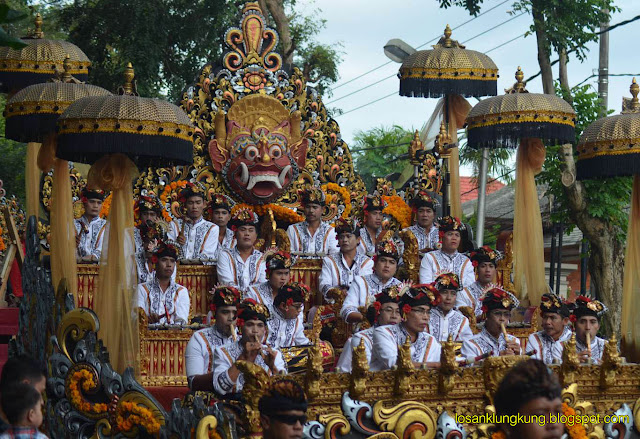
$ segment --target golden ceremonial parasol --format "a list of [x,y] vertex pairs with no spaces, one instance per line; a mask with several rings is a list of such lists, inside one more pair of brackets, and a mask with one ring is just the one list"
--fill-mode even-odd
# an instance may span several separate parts
[[[467,48],[451,38],[452,30],[447,24],[443,36],[432,49],[418,51],[406,57],[399,70],[400,96],[434,98],[444,97],[444,117],[452,144],[457,144],[457,130],[463,127],[464,121],[471,106],[463,97],[496,96],[497,90],[498,68],[488,55]],[[445,189],[443,193],[443,212],[446,216],[449,202],[454,216],[461,217],[461,210],[459,176],[459,155],[457,146],[442,153],[446,168],[445,181]],[[451,172],[451,198],[447,193],[449,185],[449,172]]]
[[85,97],[71,104],[58,120],[58,145],[56,154],[59,158],[92,164],[88,177],[88,186],[112,191],[112,198],[107,238],[100,262],[98,294],[96,309],[100,322],[108,322],[101,331],[101,337],[109,350],[114,369],[121,373],[129,366],[138,367],[137,315],[135,311],[137,278],[134,256],[133,225],[133,179],[137,174],[137,167],[187,165],[193,162],[193,144],[192,139],[194,128],[186,113],[178,107],[165,101],[139,97],[136,92],[133,69],[129,63],[125,71],[125,82],[118,95]]
[[6,118],[5,134],[7,138],[22,142],[44,143],[38,154],[38,165],[43,172],[47,172],[54,167],[50,221],[51,229],[51,263],[53,284],[56,289],[61,279],[67,278],[70,293],[75,293],[77,289],[75,250],[75,229],[73,223],[72,198],[68,162],[55,158],[56,141],[55,136],[57,118],[77,99],[89,96],[108,96],[110,92],[100,87],[81,83],[70,74],[71,66],[69,56],[63,63],[64,73],[46,83],[40,83],[29,86],[19,91],[8,100],[4,114]]
[[530,93],[525,88],[523,73],[519,67],[515,76],[517,81],[511,89],[507,90],[505,95],[485,99],[472,108],[467,117],[468,146],[475,148],[517,148],[516,169],[516,189],[513,240],[514,258],[516,266],[514,283],[521,298],[528,294],[531,303],[538,303],[542,294],[547,291],[545,279],[542,224],[534,176],[541,171],[545,156],[545,149],[543,143],[575,143],[575,113],[570,104],[554,95]]
[[640,103],[638,96],[640,89],[634,77],[630,90],[633,99],[623,99],[623,110],[621,114],[602,118],[595,121],[584,130],[577,146],[578,157],[577,166],[577,179],[605,178],[623,176],[634,176],[628,228],[623,285],[622,316],[622,342],[627,358],[635,362],[640,361],[640,320],[637,316],[640,311]]

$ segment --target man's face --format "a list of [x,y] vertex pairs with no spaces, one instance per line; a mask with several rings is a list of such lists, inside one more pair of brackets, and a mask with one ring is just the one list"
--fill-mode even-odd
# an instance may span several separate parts
[[485,325],[488,331],[493,334],[500,333],[501,331],[501,324],[507,325],[509,322],[511,313],[509,310],[499,309],[489,311]]
[[357,246],[358,242],[357,236],[352,233],[342,232],[338,237],[338,245],[342,253],[347,253],[354,250]]
[[302,302],[294,302],[290,305],[283,304],[283,313],[286,319],[290,320],[298,318],[298,317],[304,306]]
[[458,249],[461,239],[460,232],[456,231],[448,231],[444,233],[442,241],[442,250],[450,253],[454,252]]
[[[539,397],[525,403],[517,412],[525,417],[537,414],[539,422],[527,423],[519,423],[512,428],[514,434],[510,436],[525,439],[559,439],[563,436],[565,427],[563,423],[559,422],[560,416],[562,413],[562,402],[559,397],[552,400],[545,397]],[[551,423],[550,415],[554,415],[554,418],[559,420],[555,423]],[[544,416],[544,421],[540,419]]]
[[382,305],[378,317],[378,323],[381,325],[398,324],[402,320],[399,305],[396,303],[389,302]]
[[419,226],[429,230],[433,224],[435,218],[435,214],[434,210],[429,207],[421,207],[417,209],[416,216],[416,220]]
[[226,209],[222,208],[212,209],[212,219],[211,217],[212,222],[220,227],[226,227],[231,217],[230,212]]
[[290,269],[279,269],[275,270],[271,270],[269,274],[269,278],[268,280],[270,285],[274,291],[276,291],[287,283],[289,282],[290,276]]
[[37,392],[43,395],[46,389],[46,379],[43,375],[36,381],[31,381],[27,379],[23,380],[23,382],[30,385],[35,388]]
[[448,289],[441,292],[441,296],[442,300],[438,306],[445,314],[452,310],[455,306],[457,295],[457,291],[452,289]]
[[321,205],[313,203],[309,203],[304,206],[303,211],[304,209],[305,218],[308,223],[317,223],[321,221],[321,218],[323,209]]
[[430,318],[430,307],[426,305],[416,306],[411,308],[413,309],[407,314],[405,324],[407,328],[411,331],[417,333],[424,331],[428,326]]
[[253,247],[257,239],[257,231],[255,226],[251,225],[242,225],[236,229],[235,234],[237,245],[239,249],[247,249]]
[[303,436],[303,426],[306,421],[306,417],[304,412],[299,410],[290,410],[281,412],[276,415],[268,416],[261,415],[261,421],[264,433],[264,437],[267,439],[301,439]]
[[151,210],[146,210],[148,211],[142,211],[140,214],[140,219],[143,224],[146,224],[148,220],[149,221],[156,223],[159,219],[157,214],[156,212]]
[[249,341],[261,341],[264,339],[266,331],[266,327],[265,323],[260,320],[248,320],[247,322],[246,320],[242,329],[242,337]]
[[86,203],[84,203],[85,213],[89,217],[93,218],[98,216],[100,212],[102,207],[103,201],[98,199],[88,199]]
[[600,325],[597,318],[593,316],[582,316],[577,320],[576,325],[576,332],[577,338],[586,344],[586,337],[587,331],[590,335],[591,341],[593,341],[597,334],[600,327]]
[[482,262],[478,264],[477,269],[478,277],[478,281],[483,284],[487,284],[491,283],[494,279],[496,274],[496,266],[491,262]]
[[200,196],[192,196],[187,199],[186,204],[186,209],[187,215],[190,219],[195,220],[199,219],[202,215],[204,208],[204,199]]
[[542,327],[546,334],[553,338],[557,340],[560,336],[564,330],[564,327],[568,324],[569,320],[568,318],[563,318],[560,314],[556,313],[547,312],[542,314]]
[[156,266],[156,270],[157,274],[160,279],[166,279],[171,277],[175,269],[176,261],[173,257],[169,256],[164,256],[159,258]]
[[374,265],[374,272],[381,280],[385,281],[392,278],[395,274],[397,269],[397,262],[394,258],[386,256],[378,256]]
[[225,334],[231,334],[231,325],[235,322],[237,314],[237,307],[233,305],[231,306],[220,306],[216,309],[215,320],[215,324],[219,331]]
[[381,210],[376,210],[372,211],[367,211],[365,217],[365,225],[369,228],[375,230],[379,229],[382,225],[383,215]]

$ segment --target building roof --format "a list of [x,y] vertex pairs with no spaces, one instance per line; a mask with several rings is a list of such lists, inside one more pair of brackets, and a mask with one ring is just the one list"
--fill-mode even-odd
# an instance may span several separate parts
[[[462,176],[460,178],[460,184],[461,202],[464,203],[473,200],[477,199],[478,195],[478,185],[479,183],[474,177]],[[487,179],[487,184],[486,193],[490,194],[499,190],[505,186],[502,182],[489,176]]]

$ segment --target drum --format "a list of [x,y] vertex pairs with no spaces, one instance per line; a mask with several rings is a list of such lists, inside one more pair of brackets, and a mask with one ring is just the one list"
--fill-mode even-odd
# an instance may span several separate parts
[[319,290],[319,278],[322,267],[322,259],[318,258],[308,259],[299,258],[291,269],[290,281],[299,282],[306,284],[310,288],[311,292],[310,296],[305,304],[305,309],[308,310],[314,305],[322,305],[322,296]]
[[[305,372],[307,367],[307,359],[309,354],[309,350],[313,345],[304,345],[285,348],[279,348],[287,365],[288,374],[300,374]],[[325,341],[320,341],[320,350],[322,357],[322,363],[325,372],[333,371],[335,364],[335,356],[333,348],[331,344]]]

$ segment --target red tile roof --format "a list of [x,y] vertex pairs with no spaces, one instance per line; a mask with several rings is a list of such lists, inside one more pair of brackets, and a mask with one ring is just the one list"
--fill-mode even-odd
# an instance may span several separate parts
[[[462,203],[473,200],[477,199],[478,195],[478,191],[477,187],[478,181],[474,182],[472,177],[460,176],[460,185],[461,201]],[[487,195],[495,192],[505,186],[502,182],[492,179],[489,175],[487,183],[487,189],[486,191]]]

